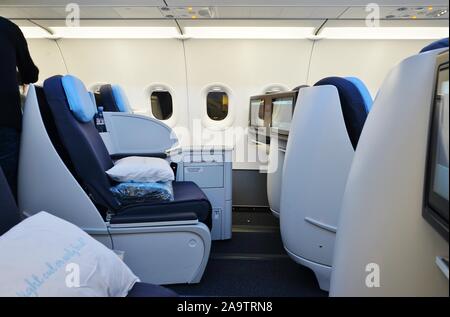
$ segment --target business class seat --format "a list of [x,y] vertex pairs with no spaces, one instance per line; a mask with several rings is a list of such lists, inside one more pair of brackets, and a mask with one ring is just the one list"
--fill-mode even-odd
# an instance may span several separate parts
[[[93,123],[92,119],[88,122],[82,122],[75,117],[70,109],[71,105],[69,100],[65,99],[67,88],[62,82],[62,77],[58,76],[47,79],[44,83],[44,90],[50,110],[54,118],[60,140],[69,157],[75,173],[82,184],[90,194],[96,203],[112,212],[110,216],[110,223],[122,223],[191,220],[196,219],[210,226],[210,220],[211,207],[207,198],[197,185],[191,182],[174,182],[174,201],[158,203],[132,205],[131,207],[121,206],[111,193],[110,188],[114,185],[110,180],[105,172],[114,165],[106,148]],[[72,92],[80,96],[88,91],[82,91],[81,86],[74,86],[69,89],[80,89]],[[91,107],[91,103],[89,103],[80,107]],[[75,79],[75,84],[82,84],[79,80]]]
[[97,106],[102,106],[105,112],[116,112],[131,113],[131,107],[128,99],[122,87],[116,84],[112,85],[110,84],[106,84],[101,86],[99,90],[100,98],[100,104],[97,104]]
[[[434,49],[406,58],[391,70],[381,86],[372,111],[365,124],[353,161],[342,203],[340,220],[336,240],[330,291],[330,296],[427,296],[449,296],[448,267],[446,276],[438,267],[437,256],[449,257],[449,243],[424,219],[423,212],[426,201],[427,156],[431,153],[433,111],[435,90],[442,88],[442,110],[446,101],[448,110],[448,68],[446,72],[446,81],[438,82],[438,66],[442,63],[448,63],[448,48]],[[446,149],[448,154],[448,129]],[[448,119],[448,113],[442,116]]]
[[294,114],[287,145],[282,179],[280,213],[281,233],[285,249],[294,261],[310,268],[314,271],[322,289],[328,290],[331,271],[332,258],[341,202],[354,153],[372,101],[366,87],[359,80],[336,77],[328,77],[319,81],[312,87],[300,89],[298,101]]
[[108,246],[112,245],[119,250],[124,250],[129,257],[124,260],[143,281],[158,284],[185,283],[195,283],[200,280],[208,259],[211,241],[210,229],[211,225],[211,204],[205,195],[197,185],[191,182],[173,182],[175,201],[122,206],[111,193],[110,187],[114,185],[105,172],[113,166],[113,162],[93,122],[92,100],[81,81],[75,77],[67,75],[68,80],[63,84],[63,76],[55,76],[45,80],[43,88],[33,86],[24,115],[24,128],[22,142],[19,179],[19,201],[22,209],[31,214],[47,209],[56,215],[77,225]]
[[[7,232],[10,229],[21,222],[22,218],[13,197],[2,170],[0,169],[0,236]],[[172,291],[163,287],[146,283],[139,283],[138,281],[128,293],[128,297],[174,297],[178,295]],[[56,297],[59,294],[55,294]]]

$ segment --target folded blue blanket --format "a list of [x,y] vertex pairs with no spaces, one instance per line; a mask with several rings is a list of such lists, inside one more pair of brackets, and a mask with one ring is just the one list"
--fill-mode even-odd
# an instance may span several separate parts
[[143,183],[129,182],[121,183],[111,188],[110,189],[113,194],[121,203],[125,205],[129,204],[142,203],[164,201],[173,201],[174,197],[172,183],[171,181],[167,182]]

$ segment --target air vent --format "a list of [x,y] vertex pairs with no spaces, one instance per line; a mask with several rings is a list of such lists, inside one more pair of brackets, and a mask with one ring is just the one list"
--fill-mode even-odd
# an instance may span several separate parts
[[175,18],[176,19],[207,19],[214,18],[214,12],[213,8],[205,7],[160,7],[159,9],[163,17],[171,19]]

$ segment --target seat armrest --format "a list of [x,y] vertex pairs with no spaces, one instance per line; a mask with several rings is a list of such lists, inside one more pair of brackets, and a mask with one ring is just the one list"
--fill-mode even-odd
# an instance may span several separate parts
[[165,153],[117,153],[110,155],[110,156],[112,160],[118,160],[123,158],[132,156],[145,157],[152,157],[165,159],[169,156]]

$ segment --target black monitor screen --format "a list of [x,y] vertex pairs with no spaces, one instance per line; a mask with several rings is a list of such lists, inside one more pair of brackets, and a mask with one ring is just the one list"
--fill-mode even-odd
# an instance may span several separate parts
[[264,127],[265,123],[264,121],[265,107],[264,99],[260,98],[250,99],[250,125],[254,127]]
[[428,162],[427,181],[427,186],[425,194],[425,202],[424,215],[437,230],[448,240],[449,206],[449,78],[448,63],[439,67],[433,110],[433,114],[431,122]]
[[271,126],[274,128],[277,128],[284,131],[289,131],[292,119],[293,110],[294,104],[294,96],[276,98],[272,100],[272,122]]

